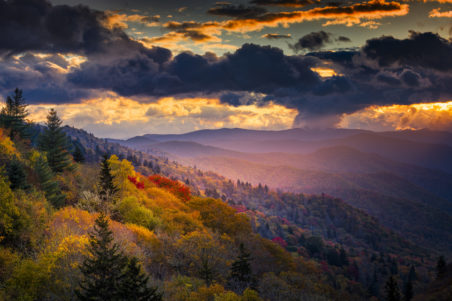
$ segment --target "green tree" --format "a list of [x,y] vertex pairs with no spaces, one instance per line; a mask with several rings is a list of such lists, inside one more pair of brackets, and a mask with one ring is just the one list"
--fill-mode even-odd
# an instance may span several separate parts
[[73,168],[71,156],[68,150],[68,140],[66,135],[63,131],[61,126],[62,122],[57,115],[57,113],[54,109],[50,109],[49,113],[47,117],[46,128],[39,138],[39,146],[42,151],[46,152],[47,159],[48,163],[52,170],[57,173],[66,170],[70,170]]
[[22,227],[19,208],[15,204],[14,196],[7,181],[1,174],[1,169],[0,172],[0,243],[10,243],[14,241],[16,236],[19,232]]
[[74,161],[78,163],[83,163],[85,161],[85,157],[81,148],[78,144],[76,144],[75,149],[73,155]]
[[35,160],[34,169],[38,177],[41,189],[43,190],[47,199],[54,207],[58,208],[62,207],[65,203],[65,197],[62,193],[60,188],[58,184],[54,179],[54,174],[49,166],[45,157],[40,154]]
[[[111,172],[111,169],[107,154],[104,154],[103,159],[101,163],[101,168],[99,178],[99,196],[104,203],[110,202],[108,201],[113,200],[118,191],[118,188],[114,184],[114,178]],[[108,204],[103,204],[106,205]]]
[[446,273],[447,269],[447,265],[444,256],[440,256],[437,262],[437,268],[436,266],[437,272],[437,278],[439,279],[443,277]]
[[9,130],[9,135],[12,140],[18,136],[23,139],[29,137],[29,126],[25,118],[28,116],[27,105],[20,89],[16,88],[13,95],[7,97],[6,102],[6,106],[1,110],[0,115],[0,126],[1,126]]
[[405,284],[404,289],[404,301],[411,301],[414,295],[413,289],[413,285],[411,281],[412,280],[408,280]]
[[398,285],[394,277],[392,276],[391,275],[385,285],[386,299],[384,300],[389,301],[399,301],[402,299],[401,298]]
[[119,246],[113,242],[113,235],[109,227],[109,222],[106,216],[101,212],[99,216],[95,221],[94,232],[90,234],[90,244],[88,250],[90,254],[84,261],[80,269],[84,277],[80,284],[80,289],[75,292],[79,300],[109,300],[113,301],[118,300],[124,300],[121,296],[121,283],[124,277],[124,271],[127,265],[127,259],[119,249]]
[[26,179],[26,174],[22,163],[16,158],[14,158],[9,164],[7,168],[8,177],[10,182],[10,186],[12,190],[19,189],[27,189],[28,185]]
[[149,287],[148,284],[149,277],[143,272],[137,258],[133,257],[129,261],[123,278],[120,285],[120,295],[122,298],[122,300],[128,300],[143,301],[147,300],[152,301],[157,301],[162,300],[162,295],[158,293],[156,287]]
[[239,247],[239,254],[236,260],[232,264],[231,270],[230,281],[231,285],[235,287],[238,291],[242,291],[249,286],[252,280],[251,259],[251,255],[245,249],[245,248],[242,242]]

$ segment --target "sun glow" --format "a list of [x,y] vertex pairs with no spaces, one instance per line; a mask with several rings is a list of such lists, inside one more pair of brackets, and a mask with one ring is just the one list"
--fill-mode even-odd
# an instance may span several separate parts
[[406,130],[410,129],[412,130],[426,128],[442,130],[452,130],[452,101],[447,102],[423,103],[408,105],[374,106],[365,109],[351,114],[344,114],[338,127],[347,128],[361,128],[377,130]]
[[140,134],[154,132],[179,133],[206,128],[241,127],[256,129],[281,129],[290,128],[294,119],[297,114],[297,110],[284,107],[271,102],[265,105],[250,105],[234,106],[222,103],[217,98],[183,98],[165,97],[152,102],[118,96],[114,93],[109,92],[102,96],[73,104],[42,104],[29,106],[30,118],[37,122],[44,122],[49,109],[54,107],[62,119],[69,125],[86,129],[102,137],[115,137],[119,138],[131,136],[131,133]]

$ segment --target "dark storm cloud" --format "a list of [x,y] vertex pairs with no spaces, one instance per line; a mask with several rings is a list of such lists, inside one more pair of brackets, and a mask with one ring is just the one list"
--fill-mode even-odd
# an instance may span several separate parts
[[297,43],[294,44],[289,46],[295,51],[299,51],[308,50],[312,51],[314,50],[318,50],[324,47],[327,43],[332,43],[331,34],[324,31],[320,31],[318,32],[312,32],[300,38]]
[[[270,101],[299,110],[298,120],[312,120],[316,118],[332,122],[344,113],[350,113],[370,105],[409,104],[421,101],[435,101],[452,98],[452,46],[450,41],[432,33],[412,33],[405,39],[386,37],[369,40],[359,51],[313,52],[303,55],[285,55],[281,49],[275,47],[246,44],[234,52],[218,57],[211,53],[200,55],[186,52],[174,56],[167,48],[147,48],[130,38],[120,29],[110,29],[103,26],[104,14],[82,6],[54,6],[43,0],[24,0],[0,1],[0,51],[4,54],[23,54],[19,55],[5,55],[0,60],[0,91],[4,96],[17,86],[23,88],[31,102],[73,102],[89,96],[99,90],[114,91],[123,96],[135,96],[142,95],[150,97],[210,94],[231,105],[264,104]],[[299,49],[315,51],[334,41],[334,37],[324,31],[303,36],[296,44]],[[181,22],[169,22],[165,24],[171,30],[187,32],[218,25],[213,23]],[[59,54],[69,52],[84,55],[87,60],[78,67],[70,67],[70,62]],[[333,68],[339,75],[323,79],[314,71],[316,67]],[[32,52],[47,52],[49,57],[38,56]]]
[[16,0],[8,1],[0,0],[0,28],[2,29],[0,37],[0,52],[11,54],[31,50],[50,52],[88,52],[99,51],[106,44],[117,38],[127,39],[121,31],[116,32],[107,29],[100,24],[105,17],[103,13],[92,10],[85,6],[76,6],[72,7],[64,5],[54,6],[47,1],[43,0]]
[[376,61],[382,67],[389,67],[395,65],[405,65],[430,69],[441,71],[450,71],[452,68],[452,47],[451,42],[443,38],[436,34],[430,32],[424,33],[411,32],[409,38],[401,40],[389,36],[368,40],[366,44],[363,48],[363,54],[369,59]]
[[251,3],[258,5],[280,6],[297,7],[302,7],[311,4],[317,3],[319,1],[313,0],[252,0]]
[[76,102],[85,97],[89,96],[89,91],[68,84],[64,73],[59,72],[58,67],[65,68],[68,63],[62,56],[54,55],[44,59],[31,54],[27,54],[18,58],[8,58],[0,61],[0,95],[7,95],[16,87],[24,88],[24,95],[29,102],[49,103],[70,102]]
[[123,95],[145,94],[157,96],[173,95],[184,93],[215,93],[223,91],[244,91],[270,94],[286,95],[288,90],[292,93],[299,93],[310,90],[321,82],[318,76],[310,69],[314,64],[313,58],[290,56],[286,56],[279,48],[249,44],[245,44],[234,53],[219,58],[211,54],[207,54],[203,56],[190,53],[182,53],[162,65],[155,64],[153,60],[145,56],[139,56],[118,61],[113,64],[101,64],[89,61],[81,65],[81,69],[71,74],[68,78],[73,84],[87,88],[100,88],[113,90]]
[[241,19],[255,18],[267,12],[267,10],[261,7],[253,6],[236,5],[228,4],[221,4],[208,10],[209,14],[220,16],[231,17]]

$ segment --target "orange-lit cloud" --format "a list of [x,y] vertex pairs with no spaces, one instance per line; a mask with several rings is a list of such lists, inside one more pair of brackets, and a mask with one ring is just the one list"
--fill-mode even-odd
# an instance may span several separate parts
[[108,93],[98,98],[91,99],[75,104],[43,105],[29,105],[30,118],[37,122],[44,122],[49,109],[54,107],[66,124],[85,129],[101,137],[110,137],[123,138],[146,133],[179,133],[206,128],[241,127],[255,129],[284,129],[290,127],[297,113],[296,109],[288,109],[283,106],[271,103],[264,106],[250,105],[236,107],[221,103],[217,98],[191,98],[177,99],[170,97],[162,98],[153,103],[144,103],[130,98],[120,97],[113,93]]
[[439,17],[443,17],[452,18],[452,10],[450,11],[443,11],[445,12],[440,11],[440,8],[436,8],[438,9],[434,9],[429,13],[429,17],[434,17],[438,18]]
[[[347,6],[328,6],[316,8],[304,11],[283,12],[275,13],[267,13],[258,18],[252,19],[229,20],[224,24],[224,28],[229,30],[243,32],[260,30],[266,27],[276,27],[281,25],[286,27],[293,23],[299,23],[307,21],[322,20],[327,20],[324,26],[331,25],[342,24],[348,26],[359,25],[370,20],[375,20],[387,17],[403,16],[409,13],[409,5],[396,2],[388,2],[384,0],[372,0],[367,2],[357,3]],[[371,26],[375,26],[374,22]]]
[[281,12],[267,12],[252,18],[243,18],[228,20],[220,22],[216,21],[202,22],[191,21],[183,22],[166,22],[163,27],[172,31],[162,36],[149,39],[154,43],[171,42],[182,40],[191,40],[195,42],[209,42],[214,41],[219,42],[219,37],[223,31],[241,33],[259,31],[265,28],[282,26],[287,28],[292,24],[309,21],[324,20],[324,26],[335,25],[339,24],[349,26],[357,25],[370,28],[377,28],[380,24],[377,20],[387,17],[405,16],[409,11],[409,5],[393,1],[389,2],[385,0],[370,0],[369,2],[357,3],[347,6],[328,6],[315,8],[308,10],[291,11]]
[[339,75],[335,70],[327,67],[314,67],[310,69],[319,74],[321,77],[326,78]]
[[150,27],[158,26],[160,17],[159,15],[151,16],[136,14],[129,15],[124,13],[120,13],[116,11],[105,11],[106,17],[103,21],[103,25],[108,29],[119,28],[124,29],[129,28],[129,23],[140,23]]
[[408,105],[373,106],[351,114],[344,115],[338,127],[351,128],[358,128],[376,130],[394,130],[420,129],[427,128],[439,130],[452,130],[452,101],[447,102],[427,103]]

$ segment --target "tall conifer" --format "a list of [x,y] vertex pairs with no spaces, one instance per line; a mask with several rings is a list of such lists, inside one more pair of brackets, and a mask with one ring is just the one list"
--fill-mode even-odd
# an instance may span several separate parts
[[1,110],[0,115],[0,126],[1,126],[9,130],[9,135],[11,139],[15,139],[17,136],[23,139],[29,137],[29,126],[26,119],[27,115],[28,117],[27,106],[23,97],[22,90],[16,88],[13,95],[7,97],[6,102],[6,106]]
[[393,276],[390,276],[385,286],[386,297],[386,301],[400,301],[401,299],[399,288],[397,282]]
[[49,165],[53,171],[57,173],[66,170],[72,169],[72,162],[71,156],[68,150],[68,140],[66,135],[63,131],[61,126],[62,122],[57,115],[57,112],[53,109],[51,109],[47,117],[46,128],[39,138],[39,146],[42,151],[46,152],[47,160]]
[[156,287],[149,287],[148,284],[149,277],[143,272],[137,258],[134,257],[130,259],[120,286],[120,294],[123,300],[148,301],[158,301],[162,300],[162,295],[158,293]]
[[101,212],[99,216],[95,221],[94,232],[90,234],[89,257],[87,257],[80,268],[84,278],[80,284],[80,290],[75,292],[80,300],[123,300],[120,295],[120,289],[123,273],[127,265],[127,260],[119,249],[119,246],[113,242],[113,235],[109,227],[109,222],[106,216]]

